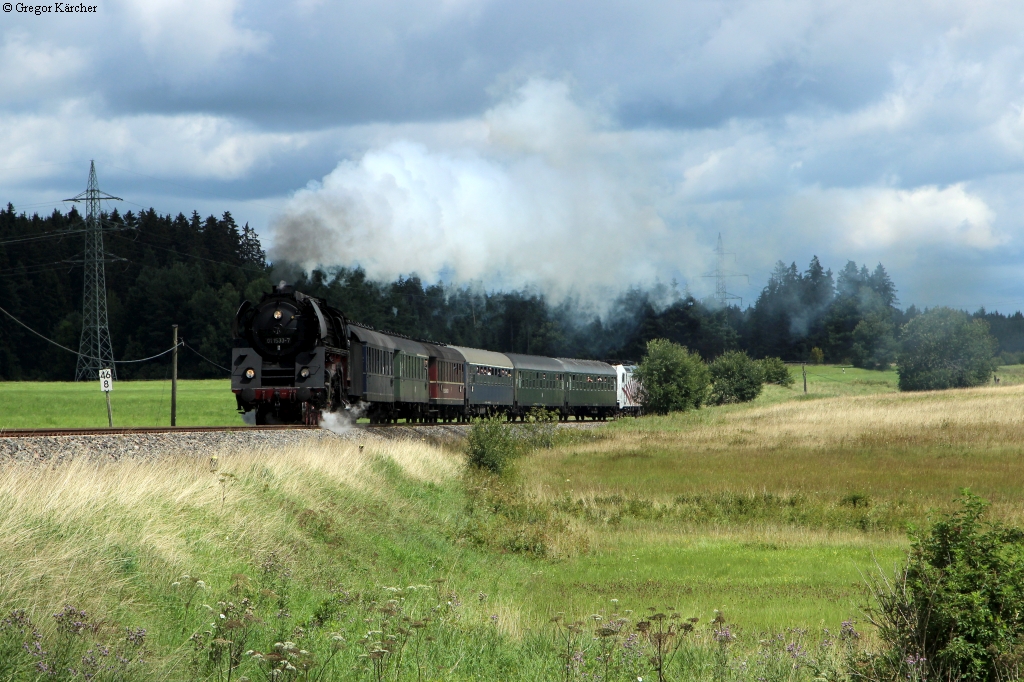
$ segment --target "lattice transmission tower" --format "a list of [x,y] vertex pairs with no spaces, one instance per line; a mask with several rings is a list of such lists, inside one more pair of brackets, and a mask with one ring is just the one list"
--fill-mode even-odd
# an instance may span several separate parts
[[121,199],[100,191],[94,164],[91,160],[87,190],[66,201],[85,202],[86,212],[85,247],[83,257],[84,278],[83,295],[83,323],[75,377],[76,381],[97,379],[99,369],[110,368],[116,374],[108,323],[105,271],[106,255],[103,244],[103,228],[101,218],[101,201]]
[[725,256],[734,254],[725,252],[721,233],[719,233],[716,250],[716,269],[710,273],[706,273],[702,276],[706,278],[715,278],[716,282],[716,288],[714,299],[720,307],[725,307],[730,300],[738,300],[741,308],[742,306],[742,297],[729,293],[725,282],[729,278],[741,277],[746,278],[749,284],[749,277],[745,274],[732,272],[725,269]]

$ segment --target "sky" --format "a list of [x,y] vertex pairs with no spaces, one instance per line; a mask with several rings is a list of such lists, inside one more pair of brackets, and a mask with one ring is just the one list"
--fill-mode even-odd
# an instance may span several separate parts
[[417,274],[426,280],[536,289],[600,302],[628,285],[675,282],[700,298],[713,292],[718,234],[728,250],[729,291],[751,304],[779,259],[805,270],[812,255],[836,272],[848,261],[887,267],[903,304],[1014,311],[1024,305],[1024,2],[857,0],[581,2],[466,0],[331,2],[324,0],[94,0],[95,13],[5,11],[0,16],[0,200],[22,211],[48,213],[85,187],[90,159],[96,160],[101,188],[124,199],[119,210],[231,214],[257,229],[273,258],[313,266],[360,265],[376,278]]

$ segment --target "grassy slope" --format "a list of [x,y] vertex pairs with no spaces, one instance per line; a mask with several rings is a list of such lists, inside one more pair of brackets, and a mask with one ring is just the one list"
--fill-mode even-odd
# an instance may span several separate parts
[[[280,452],[221,454],[222,472],[209,472],[206,458],[149,463],[136,461],[96,466],[81,461],[54,470],[8,466],[0,483],[0,605],[29,608],[43,628],[53,630],[49,615],[69,602],[108,622],[100,636],[122,624],[149,628],[152,658],[176,679],[189,679],[187,636],[210,623],[201,605],[250,597],[263,624],[250,633],[247,646],[259,649],[306,627],[305,645],[325,657],[328,629],[346,636],[336,679],[344,679],[364,649],[358,639],[379,615],[367,603],[388,598],[385,587],[428,584],[432,589],[401,593],[403,607],[415,618],[435,607],[438,642],[428,655],[431,679],[539,679],[559,667],[549,640],[541,647],[533,633],[551,635],[550,616],[610,612],[612,598],[629,609],[670,606],[706,618],[720,608],[747,633],[793,626],[813,628],[859,614],[863,571],[898,560],[906,541],[901,528],[948,504],[957,486],[968,484],[996,501],[996,513],[1017,520],[1024,509],[1020,493],[1021,388],[1011,386],[936,394],[899,395],[893,392],[894,375],[818,367],[809,372],[809,399],[796,390],[771,387],[752,405],[707,409],[695,414],[617,422],[600,436],[536,453],[522,463],[522,482],[534,502],[506,514],[481,491],[495,482],[472,481],[468,498],[457,455],[419,443],[368,447],[364,453],[345,444]],[[509,537],[536,522],[546,535],[553,559],[503,551]],[[326,599],[348,592],[365,599],[344,602],[327,629],[309,628],[309,618]],[[209,583],[185,612],[180,576],[187,573]]]
[[[0,428],[50,428],[103,427],[107,425],[106,403],[96,381],[84,382],[0,382]],[[239,425],[240,421],[228,380],[181,380],[178,385],[177,424],[190,426],[211,425]],[[162,426],[170,424],[170,381],[116,382],[110,398],[115,426]]]

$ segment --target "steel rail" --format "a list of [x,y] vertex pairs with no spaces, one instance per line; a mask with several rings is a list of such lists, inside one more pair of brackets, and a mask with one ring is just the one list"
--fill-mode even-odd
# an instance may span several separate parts
[[[66,428],[9,429],[0,429],[0,439],[9,438],[79,436],[117,436],[159,434],[181,434],[197,432],[242,432],[265,431],[304,431],[321,430],[322,426],[300,425],[249,425],[227,426],[186,426],[164,427]],[[416,423],[373,424],[363,423],[351,424],[348,428],[364,430],[393,429],[397,427],[416,429],[435,427],[470,427],[472,422],[430,423]],[[554,423],[560,427],[569,427],[585,424],[602,424],[600,420],[583,422],[570,422]],[[522,423],[510,422],[510,426],[522,426]]]
[[195,432],[238,432],[261,431],[318,430],[320,426],[296,425],[240,425],[238,426],[188,426],[166,427],[126,427],[104,428],[50,428],[28,429],[0,429],[0,438],[50,437],[57,436],[108,436],[162,434],[181,434]]

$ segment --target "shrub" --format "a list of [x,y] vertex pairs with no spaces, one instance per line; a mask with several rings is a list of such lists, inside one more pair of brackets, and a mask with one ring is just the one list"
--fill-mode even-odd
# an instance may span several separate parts
[[1021,364],[1024,354],[1004,351],[997,357],[998,364],[1002,366]]
[[761,392],[765,378],[764,369],[760,363],[751,359],[744,351],[730,351],[713,360],[709,368],[712,381],[711,402],[717,405],[750,401],[756,398]]
[[660,414],[699,408],[706,401],[710,378],[708,368],[697,353],[691,353],[685,347],[664,339],[656,339],[648,342],[646,355],[634,373],[642,386],[640,400],[646,412]]
[[814,365],[819,365],[823,364],[824,360],[824,355],[822,349],[815,347],[811,349],[809,356],[809,361]]
[[548,449],[554,447],[558,438],[559,431],[558,427],[559,415],[557,410],[547,410],[542,407],[535,407],[528,412],[525,423],[520,428],[518,439],[522,447],[534,449],[541,448]]
[[764,358],[760,362],[764,375],[764,382],[778,385],[786,387],[792,386],[796,381],[785,364],[780,358]]
[[1024,531],[982,520],[987,503],[965,490],[958,509],[937,523],[927,532],[914,538],[907,564],[891,581],[882,578],[874,587],[875,604],[870,615],[886,648],[881,659],[867,662],[876,674],[891,678],[986,680],[1017,679],[1016,672],[1024,663],[1021,643],[1024,639]]
[[904,327],[900,352],[897,358],[900,390],[906,391],[957,388],[984,384],[991,378],[996,341],[990,336],[987,321],[973,319],[965,313],[947,308],[935,308],[914,318]]
[[479,419],[473,423],[467,440],[468,456],[470,465],[500,475],[504,475],[510,472],[514,461],[520,453],[521,443],[512,430],[513,428],[501,415],[489,418]]

